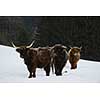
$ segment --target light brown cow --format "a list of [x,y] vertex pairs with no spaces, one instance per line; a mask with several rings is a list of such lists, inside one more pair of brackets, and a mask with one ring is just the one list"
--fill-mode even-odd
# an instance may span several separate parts
[[68,53],[68,58],[71,65],[71,69],[76,69],[77,68],[77,64],[80,58],[80,56],[81,46],[80,48],[78,47],[71,47],[71,48]]

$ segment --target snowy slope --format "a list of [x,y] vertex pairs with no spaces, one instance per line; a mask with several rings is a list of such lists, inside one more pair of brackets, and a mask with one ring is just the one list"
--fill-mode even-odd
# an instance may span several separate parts
[[[20,58],[19,55],[14,48],[3,46],[0,45],[0,80],[1,84],[3,82],[8,82],[12,83],[13,81],[13,83],[18,82],[26,83],[26,82],[28,83],[33,82],[37,83],[35,82],[40,82],[44,83],[51,82],[56,83],[54,82],[64,83],[62,82],[71,83],[69,82],[73,83],[77,83],[76,82],[80,83],[87,82],[100,82],[100,62],[96,62],[81,60],[78,62],[78,68],[75,70],[70,70],[70,65],[67,61],[67,63],[64,69],[63,70],[63,76],[56,76],[51,73],[51,75],[47,77],[46,75],[45,77],[45,73],[43,69],[37,69],[36,74],[36,78],[32,78],[30,79],[26,77],[28,77],[28,73],[27,68],[23,61],[24,60]],[[64,73],[65,70],[67,70],[67,73]]]

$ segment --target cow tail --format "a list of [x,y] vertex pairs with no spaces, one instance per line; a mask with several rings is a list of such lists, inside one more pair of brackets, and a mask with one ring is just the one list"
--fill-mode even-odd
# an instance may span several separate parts
[[54,74],[54,69],[53,62],[53,58],[51,58],[51,62],[52,74]]

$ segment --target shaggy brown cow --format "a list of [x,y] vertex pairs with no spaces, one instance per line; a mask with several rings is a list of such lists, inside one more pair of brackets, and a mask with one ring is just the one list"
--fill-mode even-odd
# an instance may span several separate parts
[[80,57],[81,46],[80,48],[76,47],[71,47],[71,48],[68,53],[69,58],[68,56],[69,60],[69,61],[71,65],[71,69],[76,69],[77,67],[77,62],[79,61]]
[[46,76],[49,76],[50,72],[50,60],[51,62],[50,57],[50,48],[48,47],[43,47],[35,48],[31,48],[31,47],[33,43],[29,46],[23,46],[17,47],[12,43],[13,47],[16,47],[16,51],[19,53],[20,53],[20,57],[24,59],[24,61],[27,66],[28,70],[30,74],[29,73],[29,78],[36,77],[36,68],[44,68],[44,69],[46,72]]
[[66,47],[60,44],[57,44],[53,46],[51,52],[51,61],[52,69],[54,64],[55,73],[57,76],[60,75],[62,75],[62,71],[66,63],[68,58],[67,55]]

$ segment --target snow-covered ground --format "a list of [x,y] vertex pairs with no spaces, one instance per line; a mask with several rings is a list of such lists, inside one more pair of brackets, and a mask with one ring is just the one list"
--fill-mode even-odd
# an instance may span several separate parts
[[[35,82],[42,83],[76,83],[93,82],[100,82],[100,62],[95,62],[83,60],[81,59],[78,63],[78,68],[75,70],[70,70],[70,65],[67,61],[67,63],[64,69],[63,70],[63,75],[61,76],[56,76],[51,72],[50,76],[45,76],[45,73],[43,69],[37,69],[36,74],[36,78],[33,78],[29,79],[28,76],[28,71],[26,66],[23,61],[24,60],[20,58],[19,55],[14,48],[9,47],[0,45],[0,83],[6,83],[4,82],[8,83],[6,82],[13,83],[30,83],[34,82],[37,83]],[[67,73],[64,73],[65,70],[67,70]]]

